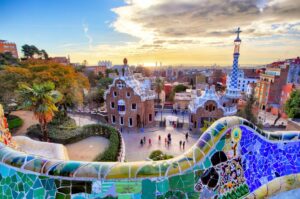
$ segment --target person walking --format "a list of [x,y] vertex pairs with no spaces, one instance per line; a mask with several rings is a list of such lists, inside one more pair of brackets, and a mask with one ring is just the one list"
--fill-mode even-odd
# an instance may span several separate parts
[[185,137],[188,142],[188,140],[189,134],[187,133],[189,132],[186,132]]
[[165,136],[165,146],[167,146],[167,138]]
[[151,139],[149,137],[148,143],[149,141],[149,145],[151,145]]
[[170,140],[167,141],[168,149],[170,146]]
[[146,143],[146,137],[144,135],[143,140],[143,142]]
[[141,146],[143,146],[144,143],[142,138],[140,141]]
[[182,146],[183,144],[183,150],[185,150],[185,142],[184,140]]
[[159,143],[161,140],[161,136],[159,134],[158,139]]
[[182,143],[181,139],[179,142],[180,148],[181,150]]

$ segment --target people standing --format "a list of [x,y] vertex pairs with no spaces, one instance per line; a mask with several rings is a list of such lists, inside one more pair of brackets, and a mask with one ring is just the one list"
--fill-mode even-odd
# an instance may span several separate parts
[[146,137],[144,135],[143,140],[143,142],[146,143]]
[[187,133],[189,132],[186,132],[185,137],[188,142],[188,140],[189,134]]
[[165,146],[167,146],[167,138],[165,136]]
[[182,143],[181,139],[179,142],[180,148],[181,150]]
[[158,139],[159,143],[161,140],[161,136],[159,134]]
[[167,141],[168,149],[170,145],[170,140]]
[[184,140],[182,146],[183,144],[183,150],[185,150],[185,142]]
[[149,141],[149,145],[151,145],[151,139],[149,137],[148,143]]

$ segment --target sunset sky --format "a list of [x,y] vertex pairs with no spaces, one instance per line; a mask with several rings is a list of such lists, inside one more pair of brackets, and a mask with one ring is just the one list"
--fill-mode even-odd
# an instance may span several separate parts
[[51,56],[65,56],[70,55],[72,62],[81,62],[86,59],[90,65],[96,64],[99,60],[111,60],[115,65],[122,62],[123,57],[127,57],[130,64],[141,64],[152,65],[156,62],[161,62],[165,65],[210,65],[214,64],[225,65],[231,65],[233,49],[234,31],[237,27],[242,27],[242,38],[240,65],[264,64],[280,59],[296,57],[300,55],[300,0],[294,0],[147,0],[9,0],[0,0],[0,39],[16,42],[19,50],[23,44],[32,44],[41,49],[45,49]]

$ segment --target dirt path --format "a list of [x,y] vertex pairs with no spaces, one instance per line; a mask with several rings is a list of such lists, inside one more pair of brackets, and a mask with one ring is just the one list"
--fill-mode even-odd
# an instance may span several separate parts
[[18,129],[16,131],[14,134],[14,136],[21,135],[25,135],[28,128],[33,125],[38,123],[37,119],[35,118],[33,113],[29,111],[25,111],[19,110],[21,111],[15,111],[10,114],[13,115],[20,117],[23,121],[23,125]]
[[75,143],[66,145],[65,146],[67,149],[69,157],[70,160],[85,161],[93,161],[96,157],[96,156],[105,151],[109,144],[109,140],[105,138],[97,136],[93,136],[88,138],[87,138]]

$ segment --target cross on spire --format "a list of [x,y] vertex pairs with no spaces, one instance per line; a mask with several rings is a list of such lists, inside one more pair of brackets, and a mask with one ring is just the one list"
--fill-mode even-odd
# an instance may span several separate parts
[[237,33],[237,39],[239,39],[239,35],[242,31],[241,32],[240,27],[238,27],[237,31],[234,32]]

